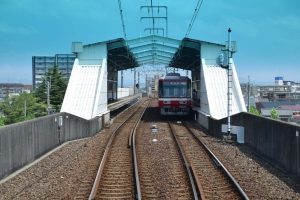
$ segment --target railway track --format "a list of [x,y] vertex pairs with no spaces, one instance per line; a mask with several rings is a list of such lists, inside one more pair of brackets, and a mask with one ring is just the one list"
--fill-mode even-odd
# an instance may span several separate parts
[[[141,199],[198,199],[196,192],[192,188],[193,180],[189,179],[190,175],[184,161],[184,156],[182,156],[174,138],[170,132],[171,131],[167,123],[161,123],[160,115],[156,115],[158,111],[155,107],[154,102],[148,109],[136,132],[136,145],[138,169],[139,181],[140,183]],[[153,131],[156,127],[158,130]],[[158,132],[156,135],[153,133]]]
[[183,124],[173,123],[169,123],[171,128],[173,131],[174,137],[178,138],[180,145],[187,156],[188,162],[193,174],[197,187],[201,199],[249,199],[246,194],[234,178],[217,158],[201,141],[187,126]]
[[98,170],[89,199],[196,199],[249,199],[226,169],[220,170],[223,166],[214,155],[207,154],[208,150],[187,127],[182,124],[162,123],[158,122],[160,134],[156,138],[160,141],[156,143],[153,139],[153,128],[157,128],[153,121],[156,119],[150,112],[145,117],[151,118],[140,123],[142,117],[148,106],[145,101],[139,108],[130,110],[130,116],[126,119],[119,117],[120,121],[115,121],[118,125],[109,140]]
[[135,199],[136,190],[137,191],[133,172],[134,170],[132,154],[131,149],[133,148],[128,148],[130,144],[128,142],[132,137],[130,136],[140,120],[144,112],[148,105],[148,102],[144,102],[142,106],[141,106],[128,117],[128,119],[119,125],[113,133],[110,138],[108,143],[98,170],[96,178],[94,182],[92,190],[90,194],[89,199]]
[[[74,199],[86,199],[89,197],[93,184],[95,180],[95,174],[96,176],[98,169],[99,171],[99,165],[101,162],[102,157],[105,151],[105,148],[100,148],[98,154],[92,156],[93,158],[88,161],[86,169],[86,172],[83,178],[80,182],[80,186],[78,190],[74,195]],[[107,129],[111,130],[111,134],[117,130],[121,125],[123,123],[131,117],[137,110],[139,106],[143,104],[145,100],[141,98],[141,100],[135,103],[120,113],[111,121],[115,122],[108,128]],[[103,143],[107,144],[109,140],[109,136],[108,139]]]

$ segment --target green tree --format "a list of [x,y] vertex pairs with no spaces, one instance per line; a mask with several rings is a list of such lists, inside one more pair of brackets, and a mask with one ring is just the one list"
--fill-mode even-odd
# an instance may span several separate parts
[[0,127],[5,125],[5,117],[1,116],[0,117]]
[[59,71],[58,66],[54,66],[53,68],[50,68],[42,79],[42,82],[40,83],[35,91],[35,94],[39,101],[45,104],[47,104],[47,82],[49,82],[50,86],[50,103],[52,108],[59,112],[61,107],[67,86],[67,81],[63,76],[63,74]]
[[251,113],[259,116],[260,114],[260,113],[256,108],[255,106],[251,105],[249,111]]
[[279,115],[278,111],[274,108],[273,107],[270,113],[272,119],[279,119]]
[[38,103],[36,97],[32,94],[26,93],[22,93],[18,96],[10,97],[6,97],[3,102],[0,103],[0,109],[2,110],[4,117],[4,123],[5,125],[32,119],[38,117],[46,115],[46,105],[41,103]]

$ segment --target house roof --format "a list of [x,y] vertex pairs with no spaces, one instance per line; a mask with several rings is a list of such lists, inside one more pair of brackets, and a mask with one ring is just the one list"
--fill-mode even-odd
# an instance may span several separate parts
[[278,108],[285,109],[286,109],[294,111],[300,111],[300,105],[282,105]]

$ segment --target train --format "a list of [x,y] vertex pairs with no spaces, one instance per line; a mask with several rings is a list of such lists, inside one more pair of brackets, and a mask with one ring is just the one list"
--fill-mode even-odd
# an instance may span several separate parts
[[161,116],[162,115],[188,115],[191,111],[192,104],[191,91],[191,80],[190,78],[186,76],[182,76],[178,73],[168,73],[164,78],[160,78],[158,82],[158,102]]

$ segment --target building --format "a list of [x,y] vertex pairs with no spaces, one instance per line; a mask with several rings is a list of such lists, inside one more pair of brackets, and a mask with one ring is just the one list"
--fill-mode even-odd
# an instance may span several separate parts
[[257,92],[259,93],[259,97],[262,99],[267,99],[268,101],[287,100],[296,99],[300,99],[300,84],[292,81],[285,81],[284,82],[283,77],[275,77],[275,85],[263,86],[257,86]]
[[282,76],[277,76],[279,77],[275,77],[275,85],[283,85],[283,81],[284,81]]
[[151,89],[150,91],[151,95],[149,96],[154,97],[158,97],[158,89],[159,75],[155,75],[153,76],[155,77],[151,78],[150,85]]
[[[276,109],[276,110],[278,114],[278,118],[282,121],[291,122],[291,121],[293,117],[293,113],[292,111],[288,109],[283,109],[280,108]],[[271,115],[272,109],[268,108],[266,109],[261,109],[261,114],[262,116],[271,118]]]
[[4,99],[4,98],[8,96],[10,97],[19,95],[21,93],[25,92],[30,93],[32,90],[32,85],[27,85],[16,83],[0,83],[0,101]]
[[261,112],[262,116],[269,117],[271,116],[271,111],[273,108],[277,110],[279,117],[280,120],[290,122],[294,122],[300,124],[300,101],[299,99],[297,100],[285,100],[269,102],[256,102],[256,106],[259,111]]
[[283,105],[279,107],[282,109],[290,110],[292,113],[292,119],[290,121],[295,123],[300,124],[300,106],[298,101],[298,104],[292,105]]
[[33,56],[32,59],[32,74],[33,88],[37,88],[35,87],[41,82],[43,77],[49,68],[51,68],[54,66],[58,66],[59,69],[66,78],[69,79],[74,62],[75,58],[75,54],[57,54],[54,56]]

